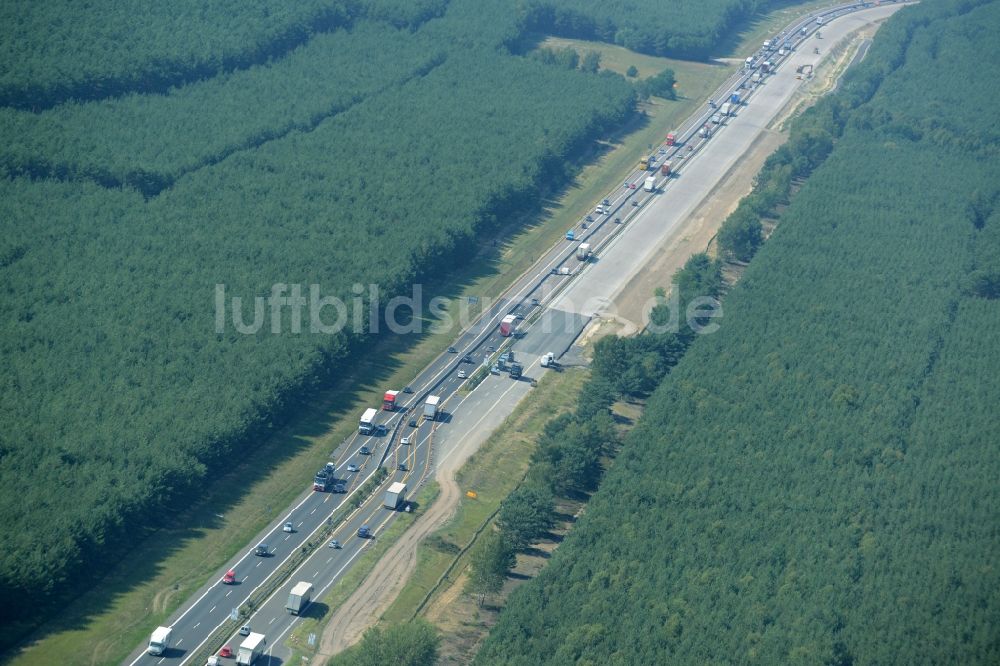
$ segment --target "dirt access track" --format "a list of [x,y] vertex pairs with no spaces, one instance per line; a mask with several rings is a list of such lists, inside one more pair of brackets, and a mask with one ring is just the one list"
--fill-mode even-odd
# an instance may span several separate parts
[[[858,48],[900,4],[848,15],[824,28],[823,55],[817,58],[816,76],[776,107],[770,121],[760,129],[760,137],[740,154],[738,162],[716,179],[716,183],[707,196],[668,234],[658,240],[654,251],[642,264],[620,277],[613,300],[616,321],[640,322],[643,308],[656,287],[668,287],[671,275],[694,253],[705,251],[724,219],[750,190],[754,177],[765,160],[788,137],[778,128],[782,120],[833,87]],[[390,548],[355,592],[335,612],[323,630],[312,664],[323,666],[329,658],[358,641],[366,629],[376,624],[380,616],[393,602],[416,565],[417,546],[426,537],[443,525],[454,515],[461,493],[454,474],[505,418],[511,407],[503,403],[492,411],[499,412],[464,437],[460,446],[438,462],[435,477],[441,488],[439,497]],[[847,24],[836,38],[834,27],[842,22]],[[811,51],[813,43],[805,42]]]

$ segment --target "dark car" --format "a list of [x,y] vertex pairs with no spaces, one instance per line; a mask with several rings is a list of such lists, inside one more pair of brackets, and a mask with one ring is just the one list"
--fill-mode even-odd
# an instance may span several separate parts
[[465,355],[463,359],[463,362],[468,363],[474,363],[474,361],[471,355]]
[[367,446],[362,446],[359,451],[361,455],[370,455],[371,453],[371,449]]
[[362,525],[358,530],[357,534],[359,538],[368,538],[372,535],[368,525]]
[[417,427],[417,419],[412,417],[409,421],[409,427]]
[[449,352],[447,353],[457,353],[457,349],[453,347],[448,347],[447,351]]
[[266,543],[261,543],[255,547],[253,555],[260,557],[269,557],[269,549]]

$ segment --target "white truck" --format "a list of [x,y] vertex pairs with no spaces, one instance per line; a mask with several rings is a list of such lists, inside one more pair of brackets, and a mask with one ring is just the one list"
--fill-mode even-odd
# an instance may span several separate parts
[[263,634],[255,633],[250,633],[240,646],[237,655],[236,664],[239,666],[253,666],[258,657],[262,655],[266,646],[266,639]]
[[147,653],[151,655],[158,656],[163,655],[170,647],[170,643],[172,632],[171,627],[158,626],[152,633],[147,649]]
[[401,482],[394,482],[387,490],[385,495],[383,504],[384,508],[395,510],[405,503],[405,494],[407,487],[405,483]]
[[540,362],[541,367],[555,367],[554,353],[550,352],[541,357]]
[[645,180],[643,189],[647,192],[654,192],[656,189],[656,176],[648,176]]
[[734,106],[729,102],[723,103],[720,109],[720,113],[725,116],[729,116],[734,115]]
[[359,433],[365,435],[371,435],[375,430],[375,420],[377,416],[377,410],[373,408],[370,408],[365,410],[359,422]]
[[429,395],[424,404],[424,417],[429,420],[434,420],[438,417],[439,410],[440,396]]
[[587,261],[590,257],[592,253],[591,246],[589,243],[582,243],[577,247],[576,254],[576,258],[581,261]]
[[310,582],[297,582],[292,589],[286,603],[286,609],[293,615],[298,615],[302,613],[311,601],[311,595],[313,590],[313,586]]

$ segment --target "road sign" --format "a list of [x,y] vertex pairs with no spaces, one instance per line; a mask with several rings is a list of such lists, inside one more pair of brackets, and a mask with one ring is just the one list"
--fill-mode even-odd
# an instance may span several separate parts
[[239,612],[238,607],[234,607],[231,611],[229,616],[231,620],[238,620],[239,616]]
[[308,637],[308,641],[307,641],[309,646],[314,646],[316,642],[316,634],[314,633],[310,633]]

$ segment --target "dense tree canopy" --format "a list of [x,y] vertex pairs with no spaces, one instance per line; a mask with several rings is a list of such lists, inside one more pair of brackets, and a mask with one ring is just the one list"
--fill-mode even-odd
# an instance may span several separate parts
[[[1000,458],[997,454],[1000,393],[1000,300],[969,286],[969,276],[1000,270],[1000,161],[996,160],[1000,89],[995,86],[1000,3],[939,2],[904,9],[880,31],[869,54],[831,100],[823,101],[793,128],[793,140],[775,163],[812,172],[726,301],[723,327],[717,334],[699,337],[662,382],[582,518],[538,578],[515,591],[476,663],[631,663],[990,664],[1000,662],[1000,573],[993,564],[1000,545]],[[977,105],[938,105],[935,86],[947,70],[945,88],[958,99],[978,99]],[[824,143],[804,139],[820,130],[836,140],[825,162],[812,164]]]
[[638,52],[679,57],[706,57],[722,38],[743,20],[772,3],[765,0],[674,0],[670,2],[636,2],[632,0],[526,0],[521,6],[529,26],[540,31],[568,37],[598,40],[617,44]]
[[413,28],[445,12],[449,0],[302,0],[291,4],[282,0],[176,0],[166,5],[132,0],[100,0],[84,3],[62,0],[40,3],[27,0],[14,0],[0,4],[0,49],[5,55],[0,70],[0,105],[32,110],[50,107],[70,99],[84,100],[105,99],[135,92],[152,93],[278,59],[317,35],[348,25],[364,16],[402,28]]
[[[270,314],[256,335],[237,331],[229,298],[241,297],[243,323],[254,321],[254,298],[267,298],[276,283],[318,287],[318,295],[353,302],[352,284],[378,285],[382,305],[426,274],[443,273],[473,256],[468,247],[510,222],[511,214],[537,205],[539,189],[564,184],[581,150],[606,129],[624,123],[633,113],[634,91],[622,77],[568,71],[497,51],[518,28],[507,0],[453,0],[446,13],[410,33],[358,21],[351,31],[324,35],[281,60],[154,97],[186,119],[175,128],[150,99],[132,98],[54,108],[33,118],[28,137],[0,148],[9,165],[15,155],[62,166],[40,181],[17,175],[0,180],[0,291],[0,508],[8,517],[9,537],[0,558],[0,593],[5,613],[22,613],[24,595],[63,591],[70,575],[83,585],[120,557],[122,544],[165,519],[164,505],[197,490],[216,466],[229,457],[247,455],[256,442],[293,413],[299,396],[344,371],[346,359],[368,344],[364,320],[337,333],[310,332],[310,313],[296,334],[290,307],[281,312],[273,335]],[[163,174],[169,185],[152,197],[127,187],[104,188],[98,170]],[[327,61],[333,83],[314,82],[315,95],[303,80],[321,76],[324,68],[303,54]],[[222,333],[217,332],[216,284],[226,286]],[[100,137],[85,136],[89,118],[100,128]],[[132,118],[115,132],[110,117]],[[329,308],[321,315],[328,324],[335,316]]]
[[425,621],[419,619],[407,623],[390,626],[384,629],[376,626],[366,631],[360,643],[332,658],[327,662],[328,666],[384,666],[388,664],[395,666],[432,666],[436,663],[439,639],[433,626]]
[[[23,619],[25,593],[42,614],[39,592],[58,593],[71,575],[83,586],[100,576],[144,526],[155,528],[165,515],[161,508],[193,494],[223,460],[244,454],[293,413],[302,394],[338,375],[368,342],[364,323],[333,334],[290,333],[293,318],[288,309],[254,334],[241,334],[229,315],[218,333],[215,285],[244,300],[240,318],[255,320],[254,298],[267,298],[274,284],[318,285],[321,296],[352,300],[352,284],[378,284],[383,302],[425,275],[442,273],[470,257],[471,243],[509,223],[512,212],[538,206],[539,192],[561,186],[574,169],[573,159],[607,128],[624,125],[634,111],[635,90],[619,76],[579,72],[576,53],[554,53],[555,66],[513,55],[536,10],[509,0],[304,0],[300,2],[179,0],[164,6],[134,2],[16,2],[0,6],[0,133],[8,139],[0,148],[0,291],[0,509],[8,515],[9,537],[0,556],[0,620]],[[581,491],[596,484],[599,456],[613,440],[602,376],[589,388],[577,419],[552,436],[540,465],[567,472],[559,492]],[[720,33],[656,10],[643,21],[660,33],[670,21],[704,47]],[[736,4],[719,0],[699,11],[697,20],[718,27]],[[650,377],[664,366],[650,353]],[[584,12],[606,11],[589,2]]]
[[126,184],[151,197],[174,183],[179,176],[216,163],[235,152],[257,147],[296,131],[310,131],[323,122],[378,94],[423,76],[446,60],[447,52],[422,31],[412,32],[362,20],[349,29],[320,34],[278,61],[213,77],[159,94],[131,94],[101,103],[68,103],[40,113],[0,107],[0,135],[19,138],[0,150],[0,167],[10,174],[25,174],[34,178],[91,179],[110,188]]
[[470,554],[469,563],[469,573],[467,581],[467,590],[478,598],[479,606],[483,605],[487,596],[497,594],[502,590],[507,575],[516,563],[516,549],[507,535],[497,531],[491,530],[478,538]]

